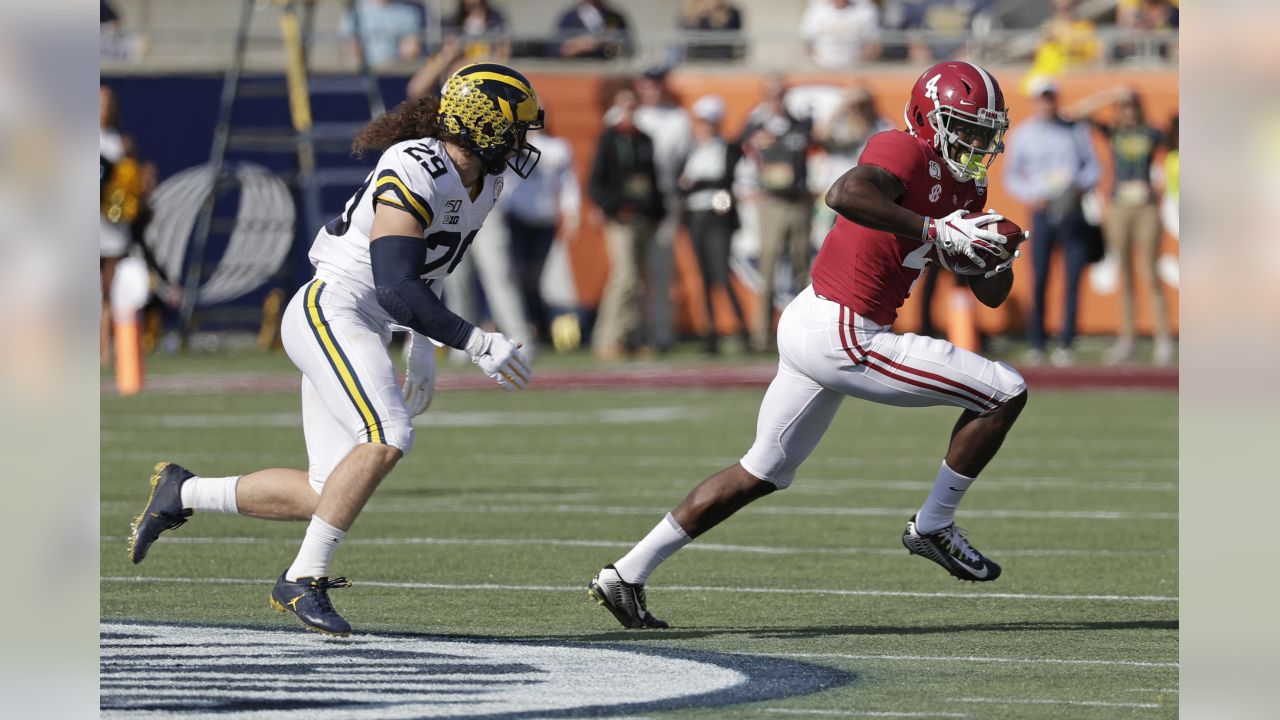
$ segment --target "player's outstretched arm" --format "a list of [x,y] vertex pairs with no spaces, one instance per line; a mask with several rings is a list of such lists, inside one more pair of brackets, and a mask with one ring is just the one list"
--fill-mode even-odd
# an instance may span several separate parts
[[905,194],[906,189],[901,180],[888,171],[874,165],[860,165],[854,167],[836,180],[826,194],[825,201],[830,208],[852,222],[877,230],[888,231],[904,237],[921,238],[924,217],[898,204],[898,200]]
[[1002,304],[1009,294],[1013,283],[1013,273],[1011,269],[988,276],[980,275],[964,276],[974,296],[983,304],[994,309]]
[[486,333],[450,311],[418,274],[428,255],[421,225],[410,213],[381,204],[376,209],[370,244],[370,255],[378,302],[394,321],[426,336],[467,352],[480,368],[506,390],[523,389],[531,377],[531,369],[520,350],[521,344],[498,333]]
[[425,262],[427,251],[421,223],[409,213],[380,203],[376,208],[370,243],[370,257],[378,301],[395,322],[456,348],[465,350],[475,327],[449,310],[420,277],[419,270]]

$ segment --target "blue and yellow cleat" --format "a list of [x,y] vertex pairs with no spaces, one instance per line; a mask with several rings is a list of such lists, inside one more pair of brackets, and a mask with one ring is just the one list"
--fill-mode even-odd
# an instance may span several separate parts
[[134,564],[140,563],[146,556],[150,547],[163,531],[176,528],[184,524],[193,512],[183,507],[181,496],[182,485],[195,474],[174,463],[162,462],[155,466],[151,479],[151,494],[142,512],[132,523],[129,541],[129,557]]
[[269,596],[269,602],[272,608],[281,613],[293,612],[308,630],[323,634],[345,637],[350,635],[352,626],[335,611],[328,596],[328,590],[351,587],[352,583],[345,576],[331,580],[327,577],[301,577],[294,581],[287,580],[283,572]]

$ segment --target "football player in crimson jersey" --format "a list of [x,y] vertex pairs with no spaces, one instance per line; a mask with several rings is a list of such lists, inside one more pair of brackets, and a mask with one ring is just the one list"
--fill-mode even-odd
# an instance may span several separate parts
[[931,66],[916,82],[905,110],[906,130],[885,131],[871,137],[857,165],[834,183],[825,200],[840,215],[812,267],[812,283],[784,310],[778,327],[779,368],[761,403],[755,443],[740,461],[702,482],[625,556],[602,569],[587,588],[627,628],[660,628],[668,625],[648,612],[644,590],[649,574],[668,556],[754,500],[790,485],[798,467],[821,439],[846,395],[902,408],[951,405],[962,409],[929,496],[907,523],[902,542],[910,552],[932,560],[958,579],[990,582],[1000,575],[1000,567],[971,546],[955,525],[954,513],[966,490],[993,457],[1027,401],[1027,387],[1017,370],[933,338],[892,332],[891,325],[916,280],[931,261],[960,272],[979,301],[994,308],[1006,299],[1012,284],[1011,266],[1017,255],[1004,249],[1005,238],[989,226],[1003,218],[993,213],[978,214],[985,202],[987,169],[1000,151],[1008,120],[1003,95],[994,76],[968,62],[950,61]]

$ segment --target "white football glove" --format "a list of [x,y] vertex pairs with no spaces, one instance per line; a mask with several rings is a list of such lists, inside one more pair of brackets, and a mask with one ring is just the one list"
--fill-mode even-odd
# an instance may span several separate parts
[[977,218],[967,219],[963,216],[968,212],[962,208],[944,217],[932,220],[926,230],[927,240],[933,242],[938,249],[940,261],[949,268],[944,255],[964,255],[981,268],[986,268],[986,261],[979,255],[979,250],[984,250],[995,254],[1003,260],[1008,258],[1010,254],[1003,248],[1006,238],[992,230],[983,229],[984,226],[1004,220],[1003,216],[990,212]]
[[466,350],[475,364],[507,391],[526,388],[532,374],[529,363],[520,351],[521,343],[514,341],[499,333],[486,333],[477,328],[469,339]]
[[406,356],[406,376],[402,391],[406,409],[412,417],[422,414],[429,408],[433,398],[436,373],[435,346],[428,338],[416,333],[411,333]]
[[[1017,247],[1009,257],[984,274],[983,278],[990,278],[995,276],[1010,269],[1015,260],[1021,256],[1021,250]],[[1029,241],[1031,235],[1031,231],[1024,231],[1024,243]]]

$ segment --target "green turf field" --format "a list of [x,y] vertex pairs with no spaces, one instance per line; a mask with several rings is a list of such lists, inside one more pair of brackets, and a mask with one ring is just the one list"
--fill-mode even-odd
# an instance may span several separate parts
[[[906,520],[927,493],[957,412],[945,409],[901,410],[848,400],[830,432],[787,491],[758,502],[666,563],[649,582],[650,608],[674,629],[651,633],[623,632],[608,613],[589,602],[583,587],[600,566],[619,557],[699,480],[740,457],[752,438],[760,391],[602,392],[544,391],[510,395],[495,391],[442,393],[420,422],[415,450],[381,487],[339,551],[334,570],[353,579],[355,588],[333,592],[334,602],[357,629],[645,646],[781,656],[848,672],[848,681],[822,692],[706,710],[644,712],[644,716],[784,717],[1173,718],[1178,711],[1177,400],[1175,393],[1036,392],[1002,452],[967,496],[959,518],[975,545],[1004,565],[1004,576],[991,585],[962,584],[928,561],[907,555],[898,541]],[[143,566],[126,559],[127,526],[145,500],[151,464],[161,459],[180,461],[203,475],[228,475],[268,466],[302,466],[305,457],[296,395],[151,395],[102,398],[102,614],[104,619],[185,621],[295,629],[266,605],[271,582],[292,558],[304,526],[206,514],[160,539]]]

